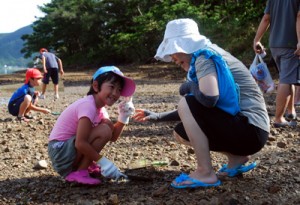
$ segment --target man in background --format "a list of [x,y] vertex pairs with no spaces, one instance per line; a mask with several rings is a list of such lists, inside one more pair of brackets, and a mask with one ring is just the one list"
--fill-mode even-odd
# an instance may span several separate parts
[[59,71],[62,77],[64,73],[62,62],[60,58],[59,58],[54,54],[50,52],[45,48],[41,48],[40,51],[40,59],[41,57],[43,67],[44,75],[42,82],[43,82],[42,91],[41,95],[40,96],[41,99],[45,99],[45,94],[47,86],[49,83],[50,76],[54,86],[54,98],[55,100],[59,98],[58,90],[59,78]]
[[267,29],[270,27],[269,45],[272,56],[275,61],[279,71],[279,84],[277,89],[276,104],[276,110],[274,122],[274,127],[281,127],[296,126],[296,122],[297,116],[294,105],[295,85],[300,83],[299,75],[298,74],[300,67],[300,62],[299,58],[300,54],[300,0],[268,0],[264,13],[264,15],[260,23],[255,36],[253,44],[253,48],[256,53],[263,53],[264,48],[260,41]]

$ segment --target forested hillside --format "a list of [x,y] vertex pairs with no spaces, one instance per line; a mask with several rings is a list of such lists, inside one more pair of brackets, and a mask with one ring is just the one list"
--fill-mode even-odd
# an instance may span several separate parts
[[177,18],[192,18],[199,23],[200,32],[205,35],[213,41],[231,52],[247,64],[251,63],[253,56],[252,43],[256,29],[262,16],[266,1],[252,0],[165,0],[100,0],[52,0],[52,2],[40,8],[46,15],[33,24],[33,33],[22,37],[26,42],[25,47],[21,50],[27,57],[41,48],[44,47],[56,52],[62,59],[66,66],[113,64],[144,63],[151,62],[153,56],[157,48],[163,37],[165,26],[168,21]]
[[4,65],[10,66],[14,66],[25,67],[27,64],[31,59],[24,59],[21,50],[23,47],[24,42],[21,38],[22,35],[27,34],[31,34],[33,31],[30,25],[20,29],[14,32],[10,33],[0,34],[0,68],[4,67]]

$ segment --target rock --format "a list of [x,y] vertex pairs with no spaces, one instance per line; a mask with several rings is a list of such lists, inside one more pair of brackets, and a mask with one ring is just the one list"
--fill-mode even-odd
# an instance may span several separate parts
[[114,205],[118,205],[119,203],[118,195],[116,194],[112,194],[108,197],[110,198],[108,199],[110,203]]
[[276,138],[272,135],[270,135],[268,139],[268,141],[276,141]]
[[298,177],[294,177],[294,180],[297,182],[295,183],[300,183],[300,176],[296,176]]
[[174,160],[172,160],[170,164],[170,166],[179,166],[180,164],[178,161]]
[[268,191],[269,193],[274,194],[280,191],[282,189],[278,186],[274,185],[270,187],[269,186]]
[[[140,123],[133,120],[126,126],[120,138],[115,142],[108,142],[101,152],[110,159],[123,171],[130,175],[143,177],[145,179],[115,182],[101,177],[101,184],[96,186],[72,184],[65,181],[50,165],[47,148],[49,135],[58,117],[35,112],[36,119],[26,123],[17,122],[7,111],[7,107],[0,104],[0,134],[0,204],[70,204],[103,205],[122,204],[127,205],[174,205],[221,204],[225,205],[244,204],[267,205],[274,204],[299,204],[299,185],[300,181],[299,168],[300,159],[299,150],[300,127],[277,129],[272,127],[268,145],[250,158],[260,163],[253,171],[246,173],[241,177],[228,178],[222,179],[222,185],[215,188],[177,189],[170,187],[170,183],[182,172],[189,174],[196,170],[196,158],[191,147],[177,143],[173,137],[173,130],[178,122],[162,122],[156,123],[150,122]],[[129,74],[138,79],[134,102],[136,108],[144,108],[156,112],[162,112],[175,109],[181,97],[177,93],[180,85],[187,74],[176,68],[175,70],[169,65],[152,64],[144,66],[131,65]],[[75,71],[66,70],[64,83],[69,83],[60,94],[61,98],[57,101],[53,102],[51,86],[49,86],[49,99],[39,100],[38,104],[56,111],[62,112],[68,105],[80,98],[85,96],[89,88],[89,81],[96,68]],[[132,161],[144,159],[150,162],[159,161],[170,161],[167,166],[148,166],[132,170],[127,169]],[[216,152],[210,152],[214,171],[218,170],[227,160],[225,156]],[[107,107],[111,120],[115,123],[118,116],[117,104]],[[275,94],[263,96],[271,103],[268,108],[271,113],[275,113]],[[47,168],[32,169],[41,160],[48,162]],[[168,72],[178,74],[176,79],[169,80],[164,78]],[[1,96],[12,95],[4,90],[6,85],[0,84]],[[24,73],[14,73],[14,78],[21,75],[19,83],[24,83]],[[147,78],[149,71],[155,77],[158,72],[159,78]],[[0,83],[7,76],[5,75],[0,77]],[[271,124],[274,120],[274,116],[270,116]],[[295,112],[300,113],[299,105]]]
[[39,161],[35,164],[34,169],[46,169],[48,166],[48,162],[47,164],[46,160],[41,160]]
[[199,205],[207,205],[211,203],[205,199],[201,199],[198,204]]
[[168,193],[168,189],[170,185],[171,184],[166,184],[162,186],[158,189],[156,190],[152,193],[152,196],[157,197],[162,196]]
[[277,145],[279,148],[286,148],[286,146],[287,146],[285,142],[278,142]]
[[85,200],[79,199],[76,203],[76,205],[93,205],[100,204],[100,201],[96,200]]
[[25,135],[24,133],[20,133],[19,136],[20,139],[24,139]]
[[194,154],[195,153],[193,148],[189,148],[187,151],[188,154]]
[[270,133],[274,136],[276,136],[278,133],[279,132],[275,129],[271,129]]

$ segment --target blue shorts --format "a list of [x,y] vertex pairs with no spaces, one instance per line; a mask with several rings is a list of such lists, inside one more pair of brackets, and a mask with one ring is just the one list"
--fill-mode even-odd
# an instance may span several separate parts
[[[19,112],[20,106],[23,102],[26,95],[22,96],[16,99],[8,104],[8,110],[10,114],[14,116],[18,116]],[[36,96],[34,95],[32,99],[32,103],[36,102],[35,101]]]
[[53,140],[48,143],[48,154],[50,159],[52,163],[52,167],[53,167],[55,171],[63,177],[65,177],[71,172],[74,170],[73,164],[76,157],[75,139],[75,135],[68,140],[64,141],[61,141]]
[[[232,154],[244,156],[251,155],[257,152],[262,149],[266,142],[268,138],[269,133],[257,127],[248,123],[248,118],[239,114],[233,116],[215,107],[213,108],[208,108],[204,106],[196,100],[194,96],[185,96],[186,100],[188,104],[192,114],[194,118],[200,127],[207,137],[209,142],[209,147],[211,151],[224,152],[228,152]],[[179,123],[175,128],[175,132],[179,135],[184,139],[189,141],[189,139],[182,123]]]
[[59,79],[58,68],[47,68],[47,73],[44,73],[44,75],[42,81],[45,84],[49,84],[49,78],[51,77],[53,84],[57,85],[59,81]]
[[282,84],[296,84],[300,85],[300,61],[299,56],[298,56],[294,54],[295,50],[296,49],[286,48],[270,48],[271,52],[279,71],[279,82]]

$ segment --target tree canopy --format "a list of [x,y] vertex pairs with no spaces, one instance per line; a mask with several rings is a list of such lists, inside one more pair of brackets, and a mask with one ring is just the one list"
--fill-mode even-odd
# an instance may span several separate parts
[[262,16],[266,1],[251,0],[143,0],[54,0],[39,9],[47,14],[33,23],[33,34],[21,36],[25,42],[24,47],[21,51],[25,57],[29,57],[34,53],[38,52],[41,47],[45,47],[55,52],[64,60],[64,64],[69,65],[95,65],[112,64],[145,63],[149,62],[155,54],[157,48],[163,38],[165,27],[168,21],[178,18],[192,18],[198,23],[200,32],[222,47],[226,49],[244,61],[251,52],[253,55],[252,43],[257,27]]

